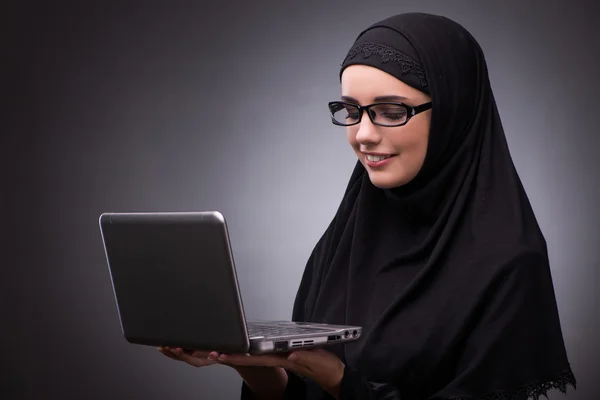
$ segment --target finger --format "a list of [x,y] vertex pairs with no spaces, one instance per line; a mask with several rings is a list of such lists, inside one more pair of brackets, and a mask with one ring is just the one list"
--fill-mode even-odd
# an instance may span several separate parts
[[[184,349],[179,347],[175,348],[173,348],[171,349],[172,353],[178,357],[180,357],[184,355],[191,355],[193,351],[193,350]],[[207,355],[203,357],[201,358],[206,358]]]
[[288,355],[287,360],[300,364],[310,364],[316,361],[320,361],[331,355],[331,353],[323,349],[312,349],[308,350],[298,350],[293,352]]
[[172,353],[173,354],[178,358],[183,354],[183,350],[180,348],[169,348],[169,349]]
[[291,353],[287,356],[286,360],[289,364],[288,369],[293,372],[303,375],[308,375],[312,372],[314,361],[311,357],[311,355],[308,351],[304,350],[296,351]]
[[284,368],[291,363],[284,357],[275,355],[265,355],[255,356],[239,354],[221,354],[218,358],[219,361],[230,365],[243,366],[252,366],[275,367],[282,367]]
[[198,351],[198,357],[194,357],[193,355],[187,353],[181,348],[172,348],[171,351],[177,359],[195,367],[199,367],[211,365],[216,362],[207,358],[207,352]]
[[316,351],[306,350],[298,350],[289,354],[287,358],[288,360],[299,364],[310,363],[310,361],[314,359],[317,355]]
[[207,356],[207,358],[212,360],[215,361],[219,361],[219,356],[220,358],[221,353],[214,351],[212,352],[210,352]]
[[157,350],[163,355],[170,358],[175,358],[175,357],[169,350],[158,348]]
[[310,350],[298,350],[291,353],[287,356],[287,360],[291,365],[287,368],[291,371],[302,375],[309,376],[320,369],[323,365],[328,365],[329,363],[327,357],[331,354],[321,349],[312,349]]
[[207,366],[217,363],[216,361],[208,359],[207,357],[198,358],[188,354],[184,353],[180,355],[180,359],[188,364],[196,367],[200,367]]
[[169,350],[177,360],[183,361],[183,358],[181,358],[185,355],[185,351],[181,348],[177,348],[169,348]]
[[[218,357],[219,353],[206,351],[205,351],[196,350],[192,352],[191,351],[190,356],[197,358],[201,358],[212,359],[216,360]],[[216,357],[210,357],[211,354],[216,354]]]
[[186,354],[178,355],[174,354],[172,351],[166,350],[164,350],[160,352],[162,353],[167,357],[176,361],[185,361],[183,356]]
[[158,351],[167,357],[172,359],[177,360],[177,357],[169,350],[163,347],[159,347],[158,350]]
[[308,350],[299,350],[292,353],[288,356],[288,362],[290,362],[295,370],[295,372],[305,376],[318,379],[322,371],[343,371],[344,367],[343,363],[335,354],[323,349],[312,349]]

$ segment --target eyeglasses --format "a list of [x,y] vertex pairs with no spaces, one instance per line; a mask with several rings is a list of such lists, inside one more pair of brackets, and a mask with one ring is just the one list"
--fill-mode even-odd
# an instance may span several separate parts
[[396,127],[404,125],[414,116],[433,107],[431,102],[426,103],[413,107],[400,103],[388,102],[376,103],[364,106],[338,101],[328,103],[333,124],[341,126],[352,126],[360,123],[362,118],[363,111],[367,111],[369,117],[373,124],[385,127]]

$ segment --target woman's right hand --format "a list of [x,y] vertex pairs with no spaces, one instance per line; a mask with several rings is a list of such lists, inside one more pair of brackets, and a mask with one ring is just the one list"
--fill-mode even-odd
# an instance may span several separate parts
[[172,359],[182,361],[194,367],[201,367],[216,364],[228,365],[237,371],[240,376],[246,383],[252,392],[260,399],[282,398],[288,382],[288,376],[284,369],[279,367],[264,367],[231,365],[218,360],[220,353],[212,351],[185,351],[180,348],[158,347],[159,352]]
[[175,360],[182,361],[192,366],[197,367],[201,367],[219,363],[217,360],[209,359],[210,351],[199,351],[195,350],[190,352],[184,350],[180,348],[158,347],[158,351],[164,355],[170,358]]

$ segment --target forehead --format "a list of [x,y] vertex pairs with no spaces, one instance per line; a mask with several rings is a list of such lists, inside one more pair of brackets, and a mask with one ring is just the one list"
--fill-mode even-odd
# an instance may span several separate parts
[[388,73],[371,66],[363,65],[352,65],[344,69],[341,79],[342,96],[348,96],[363,101],[369,101],[376,97],[384,95],[392,95],[401,96],[407,98],[421,98],[425,94],[410,86]]

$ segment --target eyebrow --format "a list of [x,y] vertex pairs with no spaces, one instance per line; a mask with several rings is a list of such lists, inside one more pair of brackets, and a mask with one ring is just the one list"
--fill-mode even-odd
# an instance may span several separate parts
[[[383,96],[378,96],[374,98],[375,103],[376,102],[384,102],[388,101],[393,102],[407,100],[407,98],[402,96],[396,95],[385,95]],[[353,102],[354,103],[359,104],[358,100],[352,97],[348,96],[342,96],[341,99],[343,101]]]

